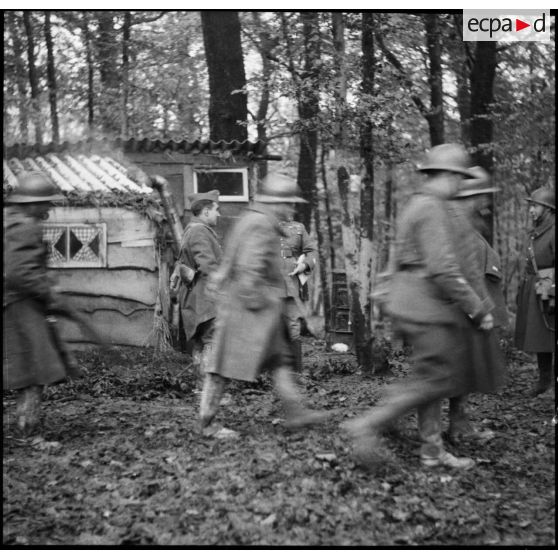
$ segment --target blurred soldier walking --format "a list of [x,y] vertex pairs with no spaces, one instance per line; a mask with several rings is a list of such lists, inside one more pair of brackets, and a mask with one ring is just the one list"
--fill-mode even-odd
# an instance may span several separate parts
[[280,248],[281,222],[292,217],[295,203],[306,203],[297,194],[296,184],[285,176],[272,174],[266,177],[252,207],[245,213],[230,235],[223,257],[223,262],[215,278],[215,289],[221,293],[215,332],[214,366],[211,373],[205,374],[200,413],[202,428],[207,435],[218,429],[209,427],[216,414],[227,378],[254,382],[264,367],[273,371],[274,385],[284,405],[287,417],[286,426],[292,428],[309,426],[324,421],[326,414],[304,408],[301,396],[293,379],[294,355],[285,316],[286,299]]
[[56,304],[56,297],[47,274],[47,248],[43,240],[42,221],[48,218],[48,212],[53,202],[64,201],[64,196],[59,193],[47,177],[37,172],[20,175],[18,185],[5,200],[4,217],[4,288],[3,311],[4,328],[3,341],[3,390],[19,390],[16,407],[17,426],[23,436],[28,436],[36,430],[40,420],[41,403],[44,386],[61,381],[74,371],[68,368],[60,341],[54,329],[55,325],[48,322],[50,309]]
[[[492,313],[494,320],[494,327],[505,327],[507,323],[507,313],[500,283],[502,277],[498,255],[481,234],[490,208],[489,194],[500,189],[490,187],[488,174],[481,167],[473,167],[468,170],[479,177],[474,179],[464,179],[456,196],[448,204],[457,259],[465,278],[479,297],[483,300],[490,300],[494,306]],[[470,421],[467,409],[468,394],[473,392],[488,393],[497,391],[502,385],[505,373],[505,363],[499,345],[495,330],[480,330],[463,314],[464,330],[465,359],[462,363],[466,390],[464,394],[449,399],[449,438],[455,444],[463,440],[488,440],[494,437],[494,432],[488,429],[478,431]]]
[[519,288],[517,316],[515,332],[515,343],[520,350],[536,353],[539,373],[538,381],[530,395],[536,396],[546,391],[552,385],[553,367],[553,356],[555,349],[555,192],[548,188],[538,188],[527,199],[529,203],[529,213],[534,227],[529,233],[528,250],[523,278]]
[[206,193],[193,194],[187,197],[191,205],[192,218],[185,229],[181,242],[179,257],[179,263],[194,271],[195,275],[191,281],[182,281],[178,296],[186,340],[193,340],[196,345],[194,357],[200,360],[200,371],[204,374],[210,371],[208,367],[211,352],[213,348],[213,340],[216,311],[215,301],[206,288],[209,276],[217,270],[221,260],[222,252],[218,237],[215,230],[219,216],[219,190],[213,190]]
[[461,365],[464,357],[463,336],[463,320],[466,315],[482,329],[491,329],[493,321],[490,302],[481,300],[463,276],[456,260],[446,200],[455,195],[463,177],[475,178],[468,169],[470,161],[462,145],[444,144],[433,148],[427,153],[426,162],[418,169],[426,175],[426,180],[412,197],[400,218],[395,245],[395,270],[385,310],[394,318],[394,326],[413,349],[414,363],[413,377],[391,386],[382,401],[365,415],[346,422],[344,426],[353,439],[357,459],[366,464],[385,460],[388,456],[380,437],[381,431],[401,416],[416,408],[418,412],[418,427],[422,442],[420,454],[424,466],[444,465],[465,470],[475,465],[473,459],[456,457],[444,449],[441,434],[441,400],[463,393],[465,388]]
[[[282,264],[281,269],[285,283],[286,294],[285,315],[293,345],[295,356],[296,369],[300,373],[302,369],[302,350],[301,337],[302,333],[310,332],[307,324],[308,276],[315,265],[315,257],[316,248],[315,244],[310,238],[303,224],[293,220],[292,217],[279,223],[282,231],[280,240]],[[285,177],[280,179],[291,180]]]

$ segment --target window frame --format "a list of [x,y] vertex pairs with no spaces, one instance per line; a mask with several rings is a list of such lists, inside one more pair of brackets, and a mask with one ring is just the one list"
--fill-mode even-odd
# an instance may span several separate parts
[[[48,222],[43,225],[43,231],[47,228],[66,228],[66,242],[69,243],[69,234],[72,228],[79,227],[94,227],[100,231],[99,246],[99,257],[97,262],[85,261],[81,261],[72,259],[68,259],[63,262],[52,262],[50,255],[50,250],[46,265],[50,269],[69,269],[73,268],[84,269],[99,269],[108,267],[107,256],[107,226],[106,222],[93,223],[79,222]],[[66,257],[69,258],[69,244],[66,245]]]
[[193,167],[193,185],[194,193],[198,194],[198,173],[202,173],[206,174],[213,173],[240,173],[242,177],[243,195],[219,195],[219,202],[249,202],[248,167],[219,168]]

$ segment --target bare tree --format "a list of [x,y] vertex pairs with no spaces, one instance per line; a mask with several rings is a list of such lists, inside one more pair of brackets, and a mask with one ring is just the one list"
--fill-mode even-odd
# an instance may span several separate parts
[[60,139],[57,105],[57,92],[56,75],[51,25],[50,11],[46,10],[44,12],[45,21],[44,26],[44,32],[47,51],[47,78],[52,131],[52,135],[54,143],[59,143]]
[[210,140],[238,140],[242,141],[247,139],[247,130],[245,124],[247,117],[246,80],[241,42],[240,22],[237,11],[202,11],[201,15],[203,35],[209,78],[210,100],[209,110],[210,132]]
[[35,42],[32,18],[32,14],[28,11],[23,11],[23,18],[27,39],[28,72],[31,94],[31,102],[33,118],[33,122],[35,130],[35,141],[42,144],[43,138],[43,134],[40,107],[40,96],[37,71],[36,67],[35,48]]

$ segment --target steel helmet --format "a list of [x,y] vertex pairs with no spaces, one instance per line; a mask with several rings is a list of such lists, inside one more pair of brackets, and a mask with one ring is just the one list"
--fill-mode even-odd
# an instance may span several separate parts
[[527,202],[538,204],[549,208],[555,211],[555,191],[546,187],[542,187],[535,190],[531,193],[530,197],[525,198]]
[[431,148],[426,154],[424,162],[416,169],[420,172],[426,172],[430,170],[439,170],[452,172],[461,174],[469,178],[477,178],[469,169],[471,166],[471,160],[464,146],[460,144],[441,144]]
[[18,204],[44,202],[64,201],[66,199],[60,192],[47,176],[40,172],[34,171],[35,172],[23,173],[18,176],[18,185],[7,197],[4,203],[13,204]]
[[299,196],[300,192],[298,188],[295,180],[283,174],[277,173],[270,173],[261,182],[259,192],[255,195],[254,200],[263,203],[309,203]]
[[454,197],[457,198],[465,198],[473,196],[488,194],[500,191],[500,188],[491,186],[490,181],[490,176],[482,167],[476,166],[469,169],[470,172],[476,176],[473,178],[465,179],[461,181],[458,192]]

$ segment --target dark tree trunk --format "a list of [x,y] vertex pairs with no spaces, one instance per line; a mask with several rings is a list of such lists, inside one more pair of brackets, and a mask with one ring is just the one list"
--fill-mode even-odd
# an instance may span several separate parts
[[432,146],[438,145],[444,143],[444,121],[443,98],[442,75],[441,47],[440,32],[438,22],[439,16],[435,14],[425,14],[424,21],[426,33],[426,41],[429,63],[429,75],[428,80],[430,88],[430,109],[426,118],[429,126],[430,140]]
[[52,36],[50,15],[50,11],[46,10],[44,13],[45,19],[44,33],[47,50],[47,77],[51,120],[53,143],[60,143],[59,125],[57,107],[57,90],[55,64],[54,57]]
[[43,135],[40,110],[40,96],[37,72],[35,64],[35,51],[33,25],[31,19],[31,11],[23,11],[23,19],[27,37],[27,47],[28,71],[31,93],[33,120],[35,131],[35,142],[42,143],[43,139]]
[[121,130],[118,121],[118,104],[120,84],[119,59],[119,48],[114,25],[114,15],[109,11],[105,12],[97,12],[98,26],[98,34],[96,39],[97,53],[97,60],[102,90],[102,101],[99,106],[100,124],[105,132],[117,133]]
[[243,141],[247,139],[247,130],[245,125],[237,123],[247,121],[247,98],[244,92],[233,94],[233,91],[244,90],[246,86],[246,81],[241,43],[240,23],[237,11],[202,11],[201,15],[203,35],[209,78],[210,102],[209,107],[210,139],[215,141],[224,140],[229,141],[236,140]]
[[[373,141],[373,125],[371,119],[367,119],[361,128],[360,143],[360,152],[364,167],[363,187],[361,191],[361,230],[369,240],[373,241],[374,203],[374,164]],[[364,12],[362,16],[362,65],[361,70],[362,80],[361,89],[365,98],[374,95],[375,64],[374,33],[374,13]]]
[[471,116],[471,99],[469,77],[469,70],[467,62],[468,52],[468,43],[462,41],[462,25],[463,19],[462,14],[454,14],[453,20],[452,47],[452,59],[454,71],[456,77],[457,91],[457,105],[460,116],[461,140],[464,145],[470,146],[471,142],[470,124]]
[[87,119],[89,131],[91,134],[94,124],[94,72],[93,57],[91,45],[91,39],[88,24],[89,21],[87,12],[83,12],[82,17],[81,26],[83,34],[83,39],[85,48],[87,69]]
[[126,11],[124,14],[124,20],[122,30],[122,84],[121,107],[121,135],[124,137],[128,137],[129,129],[128,106],[129,88],[129,45],[131,33],[132,18],[130,12]]
[[[493,101],[493,87],[497,64],[497,42],[479,41],[476,46],[473,65],[470,76],[471,90],[471,144],[474,151],[473,155],[475,164],[484,168],[488,173],[493,174],[493,124],[491,114],[491,105]],[[492,212],[487,220],[487,239],[492,245],[494,222]]]
[[309,230],[311,222],[312,204],[316,203],[316,172],[318,133],[315,120],[319,113],[319,73],[317,67],[320,55],[320,42],[318,14],[314,12],[303,12],[301,16],[303,27],[304,49],[304,68],[301,81],[303,85],[298,92],[298,110],[302,126],[300,136],[300,150],[298,168],[297,183],[303,195],[311,204],[300,204],[297,208],[297,217]]
[[29,125],[28,104],[27,87],[25,75],[24,48],[21,39],[20,23],[17,17],[13,11],[7,11],[5,15],[7,20],[9,31],[12,38],[14,53],[14,59],[18,97],[18,118],[21,137],[23,142],[29,143]]

